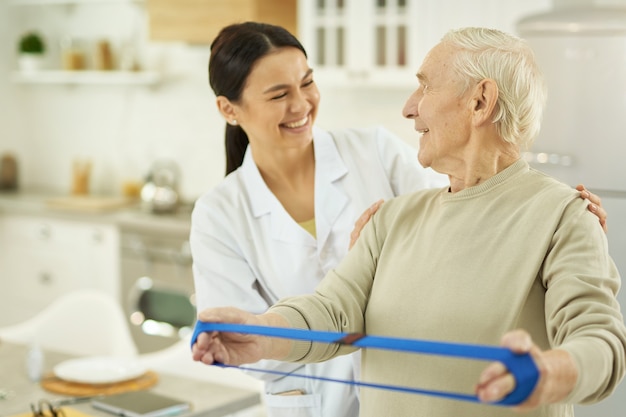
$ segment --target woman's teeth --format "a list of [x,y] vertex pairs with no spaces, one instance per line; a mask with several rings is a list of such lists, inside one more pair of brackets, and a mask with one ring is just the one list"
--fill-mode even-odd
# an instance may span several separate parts
[[295,128],[300,127],[306,124],[308,120],[308,117],[306,117],[302,119],[302,120],[290,123],[286,123],[285,126],[289,128]]

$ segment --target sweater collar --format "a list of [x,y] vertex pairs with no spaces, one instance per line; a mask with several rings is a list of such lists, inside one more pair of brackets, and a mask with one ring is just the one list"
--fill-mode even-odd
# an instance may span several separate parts
[[443,197],[447,200],[454,200],[467,198],[479,195],[490,190],[499,185],[508,182],[509,180],[531,170],[528,164],[524,159],[519,159],[508,167],[485,181],[475,186],[469,187],[454,194],[447,192],[443,193]]

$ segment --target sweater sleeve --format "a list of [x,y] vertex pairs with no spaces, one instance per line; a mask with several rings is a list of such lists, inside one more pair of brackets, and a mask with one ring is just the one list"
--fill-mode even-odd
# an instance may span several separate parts
[[616,295],[620,286],[620,276],[608,253],[606,236],[598,225],[595,217],[586,210],[584,202],[576,198],[566,207],[561,221],[554,235],[542,271],[544,285],[546,289],[545,307],[548,336],[553,347],[566,350],[572,355],[578,368],[579,376],[577,385],[565,401],[569,403],[588,403],[597,402],[611,394],[623,377],[626,370],[626,330]]

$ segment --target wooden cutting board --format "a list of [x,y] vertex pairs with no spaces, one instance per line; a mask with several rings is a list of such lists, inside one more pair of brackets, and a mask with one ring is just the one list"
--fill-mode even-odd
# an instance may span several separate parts
[[70,196],[58,197],[47,199],[45,203],[49,207],[59,209],[82,211],[95,212],[114,210],[130,206],[138,202],[137,198],[121,197],[93,196],[88,195],[82,196]]
[[135,379],[120,382],[105,384],[89,384],[73,382],[60,379],[52,373],[45,375],[40,382],[43,389],[53,393],[79,397],[84,396],[107,395],[115,394],[146,389],[155,385],[158,381],[158,375],[153,371],[148,371]]
[[[62,407],[63,415],[65,417],[91,417],[91,415],[89,414],[84,413],[80,411],[70,407]],[[11,416],[9,417],[33,417],[33,413],[31,412],[27,412],[29,413],[24,413]]]

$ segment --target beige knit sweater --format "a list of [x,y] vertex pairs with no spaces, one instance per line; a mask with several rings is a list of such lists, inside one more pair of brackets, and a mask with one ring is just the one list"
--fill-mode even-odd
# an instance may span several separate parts
[[[576,191],[530,168],[522,159],[508,168],[480,185],[452,194],[445,190],[428,190],[400,197],[385,203],[364,230],[358,242],[339,266],[329,273],[313,295],[285,299],[270,310],[285,316],[294,327],[354,332],[400,337],[497,345],[504,332],[518,328],[526,329],[543,349],[558,347],[570,351],[579,367],[580,380],[567,403],[593,402],[610,395],[626,371],[626,328],[615,296],[620,284],[620,277],[608,253],[606,236]],[[362,378],[366,381],[438,390],[471,393],[485,362],[367,349],[362,354]],[[375,389],[363,389],[361,395],[361,416],[498,417],[519,415],[506,408]],[[322,361],[342,352],[337,346],[297,342],[287,360]],[[545,407],[524,416],[573,416],[571,405],[564,404]]]

